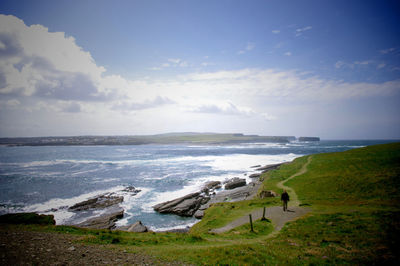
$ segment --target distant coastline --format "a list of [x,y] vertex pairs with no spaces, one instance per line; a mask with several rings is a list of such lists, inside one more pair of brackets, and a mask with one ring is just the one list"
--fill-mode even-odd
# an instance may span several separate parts
[[[229,133],[225,134],[215,133],[193,133],[171,133],[155,135],[112,136],[76,136],[54,137],[30,137],[8,138],[0,138],[0,145],[15,146],[60,146],[83,145],[133,145],[156,144],[208,144],[210,145],[240,143],[252,143],[256,142],[265,143],[287,143],[298,139],[294,136],[271,136],[245,135],[241,133]],[[302,139],[306,139],[312,141],[319,141],[319,137],[301,137]]]

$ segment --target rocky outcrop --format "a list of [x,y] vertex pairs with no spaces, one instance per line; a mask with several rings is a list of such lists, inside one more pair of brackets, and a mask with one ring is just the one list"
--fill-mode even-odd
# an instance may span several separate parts
[[112,194],[108,193],[107,194],[103,194],[98,196],[94,198],[89,199],[85,201],[80,202],[68,208],[69,210],[74,211],[82,211],[92,209],[101,209],[109,207],[120,203],[124,200],[122,196],[116,196],[111,193]]
[[259,196],[260,196],[261,199],[269,197],[277,197],[278,194],[273,191],[262,191]]
[[147,227],[143,225],[141,221],[137,221],[136,223],[130,225],[117,227],[116,230],[118,230],[132,232],[140,233],[147,232],[149,231]]
[[225,188],[226,190],[230,190],[235,188],[244,186],[246,185],[246,181],[245,179],[237,178],[237,177],[230,180],[225,184]]
[[81,227],[93,229],[111,229],[115,228],[115,222],[119,219],[123,217],[124,212],[123,208],[116,206],[112,207],[110,207],[107,211],[107,212],[97,217],[91,218],[83,222],[76,225],[76,226]]
[[261,174],[262,173],[254,173],[256,174],[252,174],[248,177],[253,178],[260,178]]
[[219,181],[211,181],[207,182],[204,186],[203,189],[212,190],[219,189],[223,186],[221,186],[221,182]]
[[141,221],[139,221],[135,223],[129,227],[127,231],[130,232],[138,232],[136,233],[148,232],[148,228],[141,223]]
[[138,189],[137,189],[133,186],[128,186],[122,190],[120,191],[124,192],[128,192],[134,195],[138,194],[138,193],[142,191]]
[[198,219],[202,219],[204,216],[204,210],[200,210],[200,209],[196,211],[194,215],[194,217]]
[[261,167],[256,169],[258,171],[262,171],[262,173],[264,173],[268,171],[274,170],[278,168],[285,163],[279,163],[277,164],[272,164]]
[[[105,193],[81,202],[77,203],[67,209],[74,212],[75,212],[75,219],[79,221],[85,220],[77,224],[73,222],[71,224],[79,227],[83,227],[97,229],[115,229],[115,222],[119,219],[123,217],[124,213],[124,209],[120,207],[120,203],[124,201],[124,197],[116,194],[117,193]],[[132,186],[128,186],[119,192],[129,193],[135,195],[141,191]],[[103,213],[99,216],[94,217],[92,216],[96,214],[100,211]]]
[[196,218],[201,219],[204,215],[205,210],[211,206],[211,204],[219,202],[230,202],[248,199],[256,195],[260,182],[251,182],[246,187],[246,179],[234,178],[225,183],[225,188],[231,188],[217,193],[209,194],[205,192],[210,188],[215,189],[220,187],[221,185],[220,181],[215,181],[206,183],[201,192],[192,193],[180,198],[158,204],[152,207],[154,210],[160,213],[165,213],[176,214],[182,216],[193,216]]
[[182,216],[193,216],[193,215],[201,205],[207,203],[210,198],[203,193],[197,192],[193,193],[186,195],[186,196],[162,203],[153,206],[154,210],[160,213],[169,213],[176,214]]

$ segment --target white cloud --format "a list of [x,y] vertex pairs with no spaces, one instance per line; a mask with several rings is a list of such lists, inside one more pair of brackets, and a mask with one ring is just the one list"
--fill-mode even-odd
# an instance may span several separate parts
[[19,101],[15,99],[11,99],[13,100],[8,100],[6,103],[8,106],[13,107],[17,106],[21,104],[20,101]]
[[284,54],[286,56],[291,56],[293,54],[289,51]]
[[312,26],[307,26],[305,27],[296,29],[295,34],[296,37],[300,36],[306,31],[308,31],[312,29]]
[[342,60],[338,61],[337,61],[334,66],[338,69],[343,68],[354,69],[371,66],[376,68],[377,69],[381,69],[385,67],[386,65],[386,63],[380,63],[376,61],[372,60],[356,61],[348,63],[350,62],[340,61]]
[[63,106],[62,105],[62,110],[63,112],[72,113],[80,113],[81,111],[81,106],[80,104],[75,102],[70,102],[72,103],[68,103]]
[[246,50],[249,51],[253,50],[255,48],[255,44],[253,43],[251,43],[249,42],[246,47]]
[[[321,78],[315,75],[296,71],[248,68],[232,70],[228,69],[210,72],[194,72],[182,75],[159,78],[147,78],[130,80],[118,75],[108,75],[104,67],[96,64],[90,53],[78,46],[73,38],[61,33],[54,33],[39,25],[27,26],[20,20],[12,16],[0,16],[0,123],[16,129],[21,120],[33,127],[41,121],[49,121],[39,133],[34,134],[48,134],[50,128],[58,134],[63,134],[64,130],[71,130],[70,123],[81,132],[111,134],[144,132],[148,133],[183,130],[228,130],[239,131],[244,125],[267,128],[271,124],[283,121],[288,112],[293,116],[293,110],[301,106],[313,106],[317,104],[336,103],[344,100],[397,95],[400,90],[400,80],[394,80],[381,83],[372,83],[362,82],[354,83]],[[382,69],[385,63],[366,60],[349,63],[341,61],[335,63],[335,68],[375,66]],[[168,58],[163,67],[188,67],[189,63],[179,58]],[[244,53],[255,49],[255,43],[248,43],[243,49]],[[20,127],[20,135],[31,134]],[[301,28],[300,33],[312,28]],[[153,69],[162,70],[161,65]],[[5,131],[0,128],[0,136]]]
[[201,65],[202,66],[206,67],[209,66],[215,65],[215,63],[209,62],[202,62]]
[[154,67],[152,67],[151,70],[162,70],[163,68],[174,67],[187,67],[190,65],[187,62],[182,60],[183,59],[175,58],[170,58],[166,60],[168,61],[164,63],[163,62],[160,66]]
[[377,69],[381,69],[385,67],[387,65],[384,63],[380,63],[377,67]]
[[244,49],[239,51],[238,54],[240,54],[238,55],[243,54],[254,49],[255,48],[255,44],[251,42],[248,42],[245,48]]
[[389,54],[395,52],[397,49],[393,47],[391,48],[385,49],[378,51],[382,54]]
[[207,113],[213,114],[234,115],[246,116],[250,116],[255,114],[255,112],[249,108],[243,107],[238,107],[232,103],[230,102],[225,102],[221,103],[217,103],[203,104],[187,108],[190,112]]
[[103,101],[107,98],[112,96],[112,90],[106,90],[101,85],[101,76],[105,72],[105,68],[101,66],[97,66],[89,52],[83,51],[81,47],[77,46],[73,37],[67,37],[63,32],[49,32],[48,29],[40,25],[26,26],[23,21],[13,16],[8,16],[0,15],[0,40],[2,48],[0,52],[0,77],[3,77],[1,81],[0,94],[11,94],[68,100],[77,99],[96,101]]
[[280,32],[280,30],[272,30],[272,33],[275,34],[279,34]]
[[374,62],[370,60],[366,60],[364,61],[356,61],[355,60],[354,65],[368,65]]
[[165,105],[170,105],[176,103],[174,101],[166,97],[164,97],[158,96],[151,100],[148,100],[148,99],[142,102],[125,101],[121,101],[117,103],[112,106],[112,109],[116,110],[131,111],[141,110],[154,108],[161,107]]

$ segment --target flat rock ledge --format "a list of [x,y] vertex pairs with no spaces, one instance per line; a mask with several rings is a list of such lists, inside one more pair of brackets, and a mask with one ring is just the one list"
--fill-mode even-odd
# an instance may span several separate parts
[[[79,217],[83,217],[87,216],[92,213],[100,210],[104,213],[98,216],[89,218],[84,221],[74,225],[80,227],[95,229],[116,229],[116,220],[123,218],[124,214],[124,210],[119,204],[124,201],[124,196],[117,195],[114,193],[105,193],[89,199],[75,204],[67,209],[76,213]],[[135,195],[141,191],[132,186],[126,186],[121,192],[129,193]]]
[[74,205],[68,208],[68,210],[75,211],[82,211],[92,209],[101,209],[105,208],[118,204],[122,202],[124,198],[121,196],[116,196],[111,193],[106,193],[90,199],[77,203]]
[[[205,210],[209,208],[212,204],[220,202],[231,202],[249,199],[255,196],[261,183],[258,181],[252,182],[246,185],[245,179],[234,178],[225,183],[225,190],[217,193],[213,190],[221,187],[221,183],[219,181],[207,182],[200,192],[192,193],[180,198],[158,204],[152,207],[154,210],[160,213],[165,213],[174,214],[182,216],[194,217],[198,219],[203,218]],[[234,184],[228,190],[226,186],[229,184]]]
[[180,216],[185,216],[189,217],[194,215],[194,214],[201,205],[207,203],[210,198],[203,193],[199,192],[195,192],[197,193],[192,193],[180,198],[155,205],[153,208],[156,211],[160,213],[165,213],[176,214]]
[[118,206],[113,206],[115,207],[110,207],[105,213],[97,217],[94,217],[87,220],[81,223],[75,225],[75,226],[93,229],[114,229],[115,227],[115,222],[119,219],[123,217],[124,213],[124,209]]
[[274,164],[266,165],[262,167],[257,168],[256,170],[258,171],[262,171],[262,173],[263,173],[273,170],[278,169],[281,165],[286,164],[288,163],[277,163],[279,164]]
[[136,223],[130,225],[117,227],[116,230],[118,230],[130,232],[142,233],[147,232],[149,231],[147,227],[143,225],[141,221],[137,221]]
[[241,179],[241,178],[236,177],[230,180],[225,184],[225,188],[226,190],[230,190],[235,188],[244,186],[246,185],[246,181],[245,179]]

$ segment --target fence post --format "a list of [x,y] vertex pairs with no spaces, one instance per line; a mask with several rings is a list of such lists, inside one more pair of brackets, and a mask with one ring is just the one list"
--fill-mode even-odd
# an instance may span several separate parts
[[250,222],[251,228],[251,232],[254,232],[253,228],[252,217],[250,213],[249,215]]
[[261,221],[263,221],[267,220],[265,216],[266,211],[266,207],[264,205],[263,211],[263,215]]

